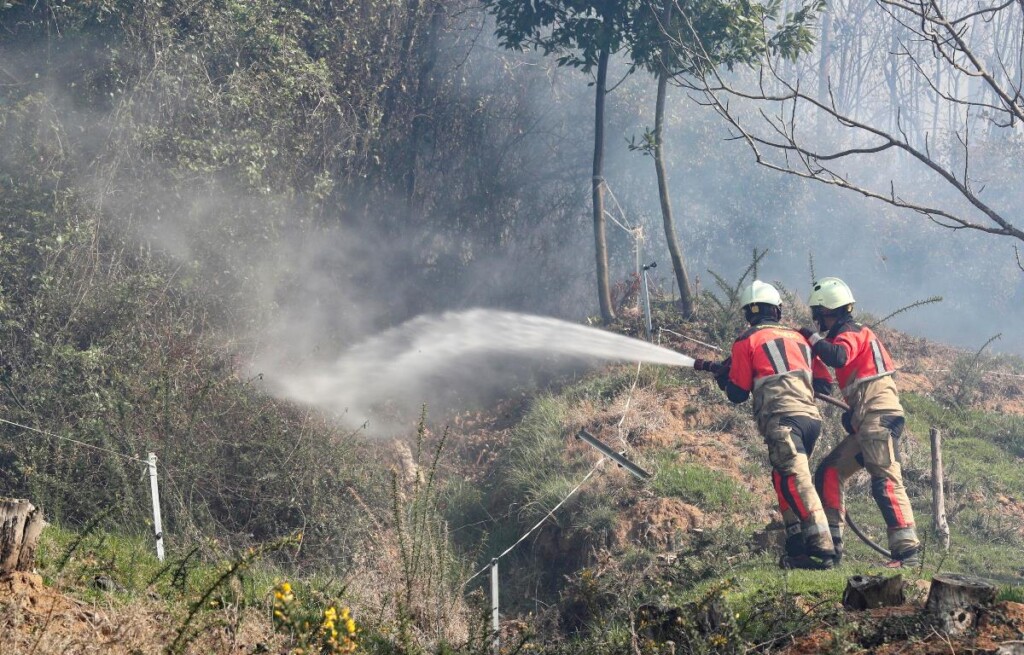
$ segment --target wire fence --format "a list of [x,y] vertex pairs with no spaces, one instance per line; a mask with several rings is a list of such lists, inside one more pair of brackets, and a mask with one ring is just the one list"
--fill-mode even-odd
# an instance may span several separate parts
[[144,481],[148,476],[152,506],[152,528],[156,552],[159,562],[165,559],[160,499],[159,492],[156,453],[150,452],[146,460],[134,455],[127,454],[59,434],[6,419],[0,417],[0,423],[60,441],[70,443],[77,446],[116,457],[123,460],[143,465],[142,477]]
[[133,455],[128,455],[106,448],[71,438],[64,435],[60,435],[5,419],[0,418],[0,424],[4,424],[39,434],[59,440],[72,443],[87,448],[115,456],[123,459],[137,462],[148,466],[148,461]]

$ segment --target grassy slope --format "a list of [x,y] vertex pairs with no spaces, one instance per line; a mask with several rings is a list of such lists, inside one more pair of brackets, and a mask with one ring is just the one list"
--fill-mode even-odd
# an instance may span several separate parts
[[[851,536],[844,567],[829,572],[779,571],[772,551],[760,554],[750,547],[751,534],[761,526],[774,501],[765,491],[767,463],[746,411],[726,404],[708,380],[690,372],[651,368],[615,367],[532,399],[522,417],[503,436],[503,446],[481,483],[460,483],[457,463],[444,503],[452,527],[469,526],[452,532],[465,553],[483,562],[508,546],[561,499],[589,471],[596,457],[570,436],[583,424],[612,441],[620,420],[631,455],[658,475],[643,485],[611,468],[597,475],[534,536],[505,561],[503,588],[509,613],[537,608],[537,603],[523,603],[516,598],[543,598],[555,608],[528,624],[536,629],[581,630],[575,638],[551,644],[547,652],[613,652],[627,642],[629,614],[642,602],[695,603],[722,592],[736,618],[737,638],[749,644],[774,637],[780,628],[797,629],[795,605],[833,607],[851,574],[879,572],[880,557]],[[908,486],[928,551],[923,568],[904,575],[927,578],[938,569],[989,575],[1002,583],[1005,597],[1020,597],[1015,581],[1024,566],[1019,517],[1012,512],[1016,500],[1024,497],[1024,475],[1019,464],[1024,436],[1024,421],[1016,416],[981,410],[953,411],[923,392],[903,394],[909,417],[906,468]],[[147,541],[101,533],[86,535],[62,569],[61,563],[78,534],[53,526],[46,531],[39,559],[43,577],[87,602],[101,605],[116,613],[145,600],[170,613],[173,628],[218,574],[212,545],[193,565],[176,566],[185,553],[173,553],[171,567],[159,566]],[[943,429],[951,490],[949,504],[954,543],[948,553],[939,553],[930,542],[930,497],[926,435],[931,425]],[[679,534],[666,560],[666,544],[638,539],[630,523],[660,499],[674,499],[705,512],[705,532]],[[283,575],[272,566],[260,565],[240,580],[215,591],[210,609],[203,608],[200,625],[216,623],[223,608],[267,614],[270,588]],[[885,543],[882,525],[863,476],[851,481],[847,499],[851,512],[876,540]],[[345,595],[335,579],[320,577],[297,583],[305,595],[325,600]],[[732,453],[729,472],[703,455],[707,444]],[[817,459],[840,434],[836,416],[826,413],[826,432]],[[96,575],[111,577],[118,584],[113,593],[95,588]],[[252,631],[253,639],[272,639],[269,623],[264,620],[262,631]],[[374,637],[380,645],[391,640],[382,632]],[[459,453],[471,466],[474,452]]]
[[[590,558],[561,591],[562,607],[574,595],[601,595],[601,584],[589,590],[580,576],[603,574],[612,578],[604,592],[620,594],[620,610],[653,599],[681,603],[697,601],[721,590],[734,609],[751,624],[749,638],[756,639],[757,619],[764,611],[764,599],[794,594],[807,598],[807,602],[838,601],[849,575],[883,572],[881,557],[849,533],[847,557],[842,568],[829,572],[779,571],[772,553],[758,555],[736,547],[761,526],[755,509],[772,506],[772,499],[751,492],[703,460],[684,457],[668,441],[649,448],[635,446],[633,457],[659,473],[645,488],[613,488],[601,483],[580,492],[580,498],[565,509],[574,521],[557,526],[563,543],[575,543],[563,533],[581,530],[590,514],[609,524],[619,520],[634,494],[683,498],[712,516],[724,517],[711,531],[722,535],[684,558],[693,540],[682,546],[677,564],[646,567],[646,583],[632,590],[608,572],[608,560]],[[940,403],[932,388],[903,393],[908,415],[905,461],[906,479],[926,552],[923,568],[904,572],[906,579],[926,579],[939,570],[987,575],[1003,585],[1003,597],[1019,597],[1024,554],[1020,547],[1024,524],[1013,503],[1024,496],[1024,421],[1020,416],[978,408],[961,410]],[[578,463],[579,452],[566,459],[567,438],[582,421],[579,412],[588,413],[601,425],[620,418],[634,369],[623,367],[537,400],[511,436],[514,451],[531,452],[541,443],[544,458],[513,456],[492,478],[492,485],[501,488],[503,476],[516,479],[515,493],[542,500],[541,507],[549,507],[587,470]],[[635,394],[651,393],[667,405],[684,390],[686,401],[699,400],[686,412],[705,417],[691,428],[712,436],[733,432],[745,447],[743,473],[754,478],[767,478],[767,463],[745,413],[716,400],[708,381],[690,372],[643,371]],[[943,430],[952,544],[948,553],[936,548],[932,534],[928,430],[934,426]],[[863,474],[849,483],[848,507],[875,540],[885,546],[884,528]],[[592,636],[611,648],[626,638],[625,615],[609,610],[587,615]],[[495,549],[512,541],[530,521],[519,520],[513,528],[505,521],[494,527]],[[557,566],[550,552],[533,550],[516,559],[515,567]],[[836,413],[826,412],[826,434],[814,460],[820,458],[841,434]],[[620,561],[641,562],[635,544],[619,544]],[[954,383],[936,379],[934,387]],[[699,566],[678,561],[700,559]]]

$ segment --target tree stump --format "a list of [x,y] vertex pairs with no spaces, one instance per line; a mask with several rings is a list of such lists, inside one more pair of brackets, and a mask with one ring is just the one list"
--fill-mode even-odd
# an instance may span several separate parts
[[942,630],[949,634],[958,635],[977,625],[978,611],[993,603],[997,593],[997,587],[985,580],[976,577],[957,574],[941,574],[933,577],[925,609],[937,618]]
[[901,574],[888,577],[881,576],[857,575],[848,578],[847,585],[843,595],[842,601],[844,608],[852,610],[861,610],[902,605],[906,602],[905,587]]
[[0,499],[0,576],[16,571],[32,571],[39,536],[44,526],[42,511],[34,506],[28,500],[10,499]]

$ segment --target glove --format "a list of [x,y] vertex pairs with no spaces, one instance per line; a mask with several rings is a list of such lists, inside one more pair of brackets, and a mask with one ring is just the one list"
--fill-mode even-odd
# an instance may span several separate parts
[[814,378],[812,383],[815,394],[830,395],[834,387],[832,382],[823,378]]
[[812,337],[816,334],[816,331],[810,328],[806,327],[801,327],[798,331],[804,338],[810,341]]
[[711,372],[713,373],[716,367],[720,366],[718,363],[711,360],[695,359],[694,362],[693,368],[698,371]]
[[841,421],[843,426],[847,433],[853,435],[856,431],[852,424],[852,410],[846,410],[841,416]]
[[715,367],[712,371],[715,375],[716,382],[721,391],[725,391],[727,385],[729,381],[731,366],[731,356],[723,362]]

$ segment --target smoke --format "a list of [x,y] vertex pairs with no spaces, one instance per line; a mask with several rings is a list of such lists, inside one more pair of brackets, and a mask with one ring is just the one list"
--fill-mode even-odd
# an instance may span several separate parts
[[[52,106],[85,135],[80,184],[91,186],[98,205],[137,240],[160,250],[182,267],[179,278],[217,298],[223,309],[218,338],[238,349],[245,369],[262,373],[271,392],[332,411],[354,426],[375,415],[383,429],[425,401],[438,411],[479,403],[544,382],[551,375],[597,359],[636,360],[644,356],[623,342],[595,346],[593,334],[543,320],[467,309],[483,307],[580,320],[596,310],[589,198],[593,99],[586,74],[559,68],[541,55],[498,51],[478,15],[468,11],[437,47],[433,141],[424,146],[411,205],[400,190],[367,192],[379,179],[342,179],[316,200],[238,183],[239,171],[166,170],[137,154],[145,144],[126,136],[115,144],[124,107],[112,106],[104,115],[77,110],[60,85],[48,89]],[[815,258],[817,276],[834,275],[849,281],[862,309],[880,315],[924,297],[941,294],[947,301],[896,317],[892,325],[929,337],[975,347],[997,330],[1007,334],[999,347],[1020,350],[1023,284],[1009,242],[998,237],[952,233],[913,215],[898,214],[877,203],[758,168],[744,144],[729,140],[720,120],[677,88],[672,90],[665,138],[672,194],[680,237],[692,273],[707,290],[709,268],[733,280],[748,266],[754,248],[770,249],[759,274],[805,297],[810,287],[809,255]],[[625,146],[653,123],[655,80],[637,71],[609,96],[605,178],[623,209],[609,208],[628,227],[643,226],[642,262],[657,261],[661,288],[673,287],[651,160]],[[608,225],[613,283],[627,280],[636,265],[634,233]],[[134,112],[167,118],[190,107],[162,91],[132,98]],[[865,158],[861,175],[883,177],[896,170],[912,185],[927,182],[901,170],[900,162]],[[91,158],[103,147],[121,148],[133,165],[90,171]],[[7,60],[19,79],[30,76],[34,57]],[[445,111],[458,118],[458,130],[445,132]],[[609,77],[624,75],[628,67],[620,59]],[[352,135],[324,132],[340,142]]]

